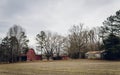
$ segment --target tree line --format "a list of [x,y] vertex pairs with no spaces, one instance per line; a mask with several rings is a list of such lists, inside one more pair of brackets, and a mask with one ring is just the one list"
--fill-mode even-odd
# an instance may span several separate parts
[[[105,50],[105,56],[104,54],[105,59],[120,59],[120,10],[116,12],[116,14],[109,17],[104,21],[102,26],[101,27],[91,28],[92,29],[85,28],[84,24],[80,23],[79,25],[73,25],[69,30],[69,34],[66,36],[59,35],[58,33],[54,33],[49,31],[39,31],[41,32],[36,35],[37,47],[36,45],[37,51],[41,52],[42,55],[45,55],[48,60],[51,58],[56,59],[60,59],[61,54],[67,55],[71,58],[85,58],[85,53],[89,51],[104,50]],[[25,29],[18,25],[14,25],[14,26],[10,28],[6,36],[2,39],[0,39],[1,40],[0,47],[0,62],[16,62],[21,61],[21,60],[20,56],[24,53],[25,55],[29,48],[28,45],[29,40],[28,39],[25,32]]]
[[27,37],[25,33],[25,31],[21,26],[17,25],[14,25],[14,26],[10,28],[8,32],[6,37],[2,39],[0,46],[0,62],[12,62],[10,63],[14,62],[21,61],[20,55],[27,52],[28,48],[28,44],[29,40],[28,41]]

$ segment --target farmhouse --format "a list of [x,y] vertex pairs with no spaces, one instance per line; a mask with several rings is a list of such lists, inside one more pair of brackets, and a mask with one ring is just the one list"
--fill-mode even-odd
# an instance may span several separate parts
[[90,51],[85,54],[85,57],[88,59],[103,59],[103,56],[105,52],[104,50],[102,51]]
[[28,49],[27,56],[27,61],[40,60],[41,59],[41,55],[37,55],[34,50],[35,49],[30,49],[29,51]]

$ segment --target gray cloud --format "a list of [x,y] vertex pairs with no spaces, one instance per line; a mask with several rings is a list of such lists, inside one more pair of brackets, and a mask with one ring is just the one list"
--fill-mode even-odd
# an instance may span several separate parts
[[74,24],[78,24],[81,22],[85,23],[85,25],[89,27],[100,26],[105,19],[116,12],[120,7],[120,0],[0,0],[0,34],[4,34],[13,24],[18,24],[25,28],[28,35],[32,41],[32,44],[36,34],[40,32],[40,30],[50,30],[56,32],[57,32],[63,35],[67,34],[68,29]]
[[[19,13],[24,10],[26,9],[24,8],[25,4],[22,0],[8,0],[1,6],[2,10],[2,13],[3,17],[10,18],[8,17],[12,17],[18,13]],[[1,2],[1,4],[2,4],[2,3]]]

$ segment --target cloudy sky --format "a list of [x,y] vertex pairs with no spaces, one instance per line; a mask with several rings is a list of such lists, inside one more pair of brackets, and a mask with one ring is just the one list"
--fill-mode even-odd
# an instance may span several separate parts
[[40,32],[42,30],[48,30],[53,32],[57,32],[60,34],[65,35],[68,33],[68,29],[73,25],[75,24],[84,23],[85,25],[86,26],[90,28],[92,27],[101,26],[103,21],[108,17],[111,15],[114,15],[116,11],[118,11],[120,8],[120,0],[0,0],[0,37],[5,36],[8,31],[8,29],[14,25],[15,24],[21,25],[22,27],[26,29],[26,32],[30,40],[31,45],[36,43],[34,41],[36,34]]

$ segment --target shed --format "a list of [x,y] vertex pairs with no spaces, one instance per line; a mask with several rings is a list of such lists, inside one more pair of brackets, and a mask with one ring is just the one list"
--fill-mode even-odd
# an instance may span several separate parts
[[88,59],[102,59],[103,57],[104,52],[105,53],[104,49],[103,51],[90,51],[86,53],[85,52],[85,57]]

